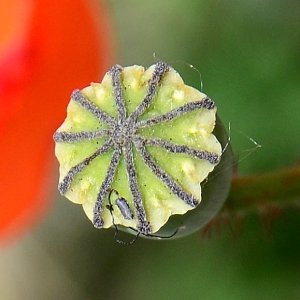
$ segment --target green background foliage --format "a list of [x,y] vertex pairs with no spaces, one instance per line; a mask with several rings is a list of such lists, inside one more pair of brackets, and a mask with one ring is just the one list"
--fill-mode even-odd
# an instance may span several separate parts
[[[57,196],[57,203],[52,213],[44,223],[19,246],[1,256],[1,266],[11,257],[18,257],[5,276],[15,282],[25,297],[11,299],[244,299],[300,299],[300,213],[294,209],[281,211],[278,217],[271,214],[272,226],[267,226],[268,216],[263,214],[247,216],[241,225],[241,216],[232,216],[232,231],[225,221],[212,228],[211,235],[198,233],[182,239],[166,241],[154,241],[140,238],[133,246],[118,245],[113,239],[114,229],[96,231],[79,206],[70,203],[62,197]],[[186,1],[178,0],[128,1],[107,0],[115,25],[119,63],[124,66],[134,64],[151,65],[158,59],[164,60],[180,72],[186,83],[198,88],[201,84],[199,73],[187,65],[193,64],[202,75],[203,89],[218,105],[218,111],[225,125],[230,122],[232,144],[238,158],[242,158],[255,146],[246,135],[263,145],[239,163],[241,174],[260,173],[294,164],[299,156],[300,82],[300,4],[299,0],[251,1]],[[9,290],[7,286],[4,279],[0,285],[2,291]],[[121,232],[124,240],[133,238]],[[41,277],[46,268],[48,278]]]

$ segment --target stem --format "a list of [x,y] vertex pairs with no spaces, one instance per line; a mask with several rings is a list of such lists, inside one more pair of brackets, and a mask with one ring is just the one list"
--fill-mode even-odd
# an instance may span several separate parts
[[300,205],[300,166],[295,167],[283,170],[277,170],[269,173],[244,177],[240,176],[234,177],[232,181],[232,185],[230,193],[221,212],[225,213],[251,212],[258,209],[263,209],[270,206],[276,206],[280,208],[287,207],[295,207]]

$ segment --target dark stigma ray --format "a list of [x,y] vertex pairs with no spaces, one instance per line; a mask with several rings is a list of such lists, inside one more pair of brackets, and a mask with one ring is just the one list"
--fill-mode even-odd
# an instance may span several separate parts
[[[172,153],[183,153],[193,157],[201,160],[205,160],[212,164],[216,164],[218,163],[220,159],[220,155],[216,153],[203,150],[197,150],[184,145],[173,144],[165,140],[157,138],[146,138],[148,139],[143,139],[144,145],[155,146],[159,146]],[[142,141],[141,137],[139,139]]]
[[138,186],[138,182],[135,169],[131,143],[130,142],[124,150],[124,154],[126,163],[126,168],[128,177],[129,185],[133,197],[133,201],[138,222],[137,229],[139,232],[145,235],[149,234],[153,231],[150,224],[147,220],[144,206],[143,206],[141,193]]
[[195,110],[205,108],[209,110],[214,108],[216,106],[215,105],[214,101],[207,97],[205,97],[200,101],[196,101],[188,103],[180,107],[174,109],[162,115],[157,116],[150,119],[141,121],[136,123],[135,128],[137,129],[141,128],[155,125],[159,123],[164,122],[170,121],[182,115]]
[[116,124],[116,120],[112,117],[106,113],[98,107],[93,103],[86,98],[80,91],[81,90],[74,90],[71,96],[71,99],[76,102],[78,103],[85,109],[91,113],[99,120],[111,126],[112,126]]
[[110,69],[108,73],[111,74],[112,78],[112,82],[114,97],[116,104],[118,112],[118,122],[122,124],[126,117],[126,111],[125,102],[122,89],[121,80],[121,75],[123,68],[119,65],[115,65]]
[[105,153],[111,148],[113,144],[111,139],[106,142],[90,156],[83,160],[83,161],[72,167],[64,178],[59,184],[58,187],[59,191],[63,196],[67,192],[70,187],[71,184],[77,174],[81,172],[84,168],[84,167],[88,166],[91,162],[93,160],[100,155],[104,154]]
[[101,216],[102,210],[103,212],[104,203],[104,199],[108,193],[110,189],[118,166],[120,161],[121,155],[122,152],[120,148],[116,148],[118,149],[115,149],[110,162],[104,181],[103,181],[97,197],[93,212],[94,213],[93,222],[95,228],[102,228],[104,224],[104,222]]
[[79,142],[85,140],[91,140],[99,138],[106,137],[110,135],[110,130],[108,129],[102,129],[104,130],[91,131],[71,132],[56,132],[53,137],[54,141],[57,142],[65,142],[69,143],[74,142]]
[[134,142],[137,149],[143,160],[148,167],[149,167],[153,174],[155,174],[171,191],[188,205],[192,207],[196,207],[199,203],[197,199],[191,194],[183,190],[172,177],[168,174],[158,165],[156,163],[154,160],[147,151],[139,139],[135,139]]
[[156,93],[158,85],[164,75],[168,70],[169,72],[169,66],[164,62],[160,61],[156,64],[152,77],[149,82],[148,87],[145,98],[142,102],[136,109],[128,118],[130,123],[131,123],[135,122],[137,118],[143,114],[145,110],[149,107]]

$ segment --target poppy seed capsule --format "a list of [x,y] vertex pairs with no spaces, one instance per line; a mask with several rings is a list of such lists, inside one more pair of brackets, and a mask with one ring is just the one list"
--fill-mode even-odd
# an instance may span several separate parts
[[[176,231],[175,237],[182,236],[197,230],[207,223],[218,211],[226,198],[230,186],[232,166],[232,156],[226,154],[230,152],[230,146],[223,152],[227,139],[226,133],[220,121],[216,121],[216,106],[213,100],[197,90],[185,84],[177,72],[165,63],[160,61],[146,70],[140,66],[122,67],[118,65],[113,66],[104,77],[101,83],[93,83],[88,87],[73,92],[67,111],[67,118],[54,135],[56,143],[55,152],[60,164],[59,192],[75,203],[82,204],[87,215],[96,228],[108,228],[113,226],[110,210],[104,209],[108,204],[110,191],[114,190],[120,193],[125,201],[119,200],[119,211],[115,210],[114,215],[115,224],[120,225],[120,229],[132,228],[144,236],[149,236],[156,233],[162,236],[170,236]],[[214,174],[204,188],[204,195],[210,185],[215,187],[207,199],[211,199],[209,205],[202,201],[202,184],[215,168],[219,175]],[[190,212],[195,212],[191,222],[185,218]],[[226,176],[220,175],[224,172]]]

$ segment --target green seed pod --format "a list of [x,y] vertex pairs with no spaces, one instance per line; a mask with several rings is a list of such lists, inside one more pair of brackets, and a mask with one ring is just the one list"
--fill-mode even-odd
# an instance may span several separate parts
[[[221,156],[219,164],[215,166],[214,170],[210,173],[205,181],[201,183],[202,188],[202,199],[200,204],[194,209],[189,211],[183,215],[177,215],[171,216],[167,223],[155,234],[159,236],[167,236],[173,234],[177,229],[177,233],[171,238],[179,238],[195,232],[204,227],[209,221],[215,217],[222,207],[228,196],[230,189],[233,172],[234,158],[230,145],[228,143],[228,139],[226,131],[220,119],[217,114],[216,119],[216,124],[213,133],[217,138],[221,144],[224,151]],[[126,228],[125,230],[129,232]]]
[[[118,228],[151,237],[158,235],[172,235],[176,231],[175,237],[183,236],[201,228],[218,212],[227,197],[231,180],[233,162],[230,147],[223,151],[228,140],[224,128],[219,119],[216,120],[216,107],[214,102],[201,92],[184,84],[178,73],[164,62],[159,62],[146,70],[140,66],[122,67],[118,65],[111,68],[100,83],[93,83],[81,91],[75,90],[68,105],[67,118],[54,135],[56,145],[55,152],[60,164],[59,192],[75,203],[82,204],[85,212],[96,228],[107,228],[118,225]],[[203,192],[201,185],[205,181]],[[110,196],[114,190],[115,197]]]

